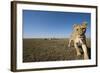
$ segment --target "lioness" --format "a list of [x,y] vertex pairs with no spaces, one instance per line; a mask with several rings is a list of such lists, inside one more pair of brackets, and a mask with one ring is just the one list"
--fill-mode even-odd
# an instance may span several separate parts
[[84,59],[89,59],[87,49],[86,40],[85,31],[86,33],[87,24],[88,23],[84,22],[80,25],[79,24],[75,24],[73,25],[73,29],[74,29],[70,39],[69,42],[68,47],[71,47],[71,42],[73,41],[74,42],[74,46],[76,50],[77,54],[77,56],[81,55],[81,53],[79,47],[80,46],[81,46],[84,54]]

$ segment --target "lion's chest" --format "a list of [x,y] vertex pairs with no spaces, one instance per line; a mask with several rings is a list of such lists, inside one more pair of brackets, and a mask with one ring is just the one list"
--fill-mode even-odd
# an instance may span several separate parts
[[81,45],[85,43],[85,38],[83,37],[76,37],[76,39],[74,39],[74,42],[78,44],[76,45]]

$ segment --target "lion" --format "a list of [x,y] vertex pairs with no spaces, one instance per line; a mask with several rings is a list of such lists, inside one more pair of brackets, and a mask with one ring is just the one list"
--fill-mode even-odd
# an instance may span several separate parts
[[87,22],[83,22],[82,24],[74,24],[73,26],[73,30],[70,40],[69,38],[69,42],[68,47],[71,47],[71,42],[73,41],[75,49],[76,49],[77,55],[77,56],[81,55],[80,49],[79,46],[81,46],[83,51],[84,57],[84,59],[89,59],[87,50],[86,39],[86,35],[85,35],[87,27]]

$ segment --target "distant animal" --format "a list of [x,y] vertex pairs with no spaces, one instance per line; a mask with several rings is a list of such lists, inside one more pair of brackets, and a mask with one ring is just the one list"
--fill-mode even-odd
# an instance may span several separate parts
[[84,57],[84,59],[89,59],[87,50],[86,39],[86,35],[85,35],[87,27],[87,22],[83,22],[82,24],[74,24],[73,26],[73,30],[70,40],[69,38],[69,42],[68,47],[71,47],[71,42],[73,41],[75,49],[76,49],[77,55],[77,56],[81,55],[80,49],[79,46],[81,46],[83,51]]

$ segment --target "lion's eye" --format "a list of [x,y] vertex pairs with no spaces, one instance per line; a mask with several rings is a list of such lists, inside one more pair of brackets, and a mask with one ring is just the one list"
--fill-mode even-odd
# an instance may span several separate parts
[[85,30],[85,28],[82,28],[82,30]]
[[77,31],[79,30],[77,29],[76,29]]
[[86,29],[84,28],[81,29],[84,31],[86,31]]
[[84,30],[85,30],[85,28],[81,28]]

